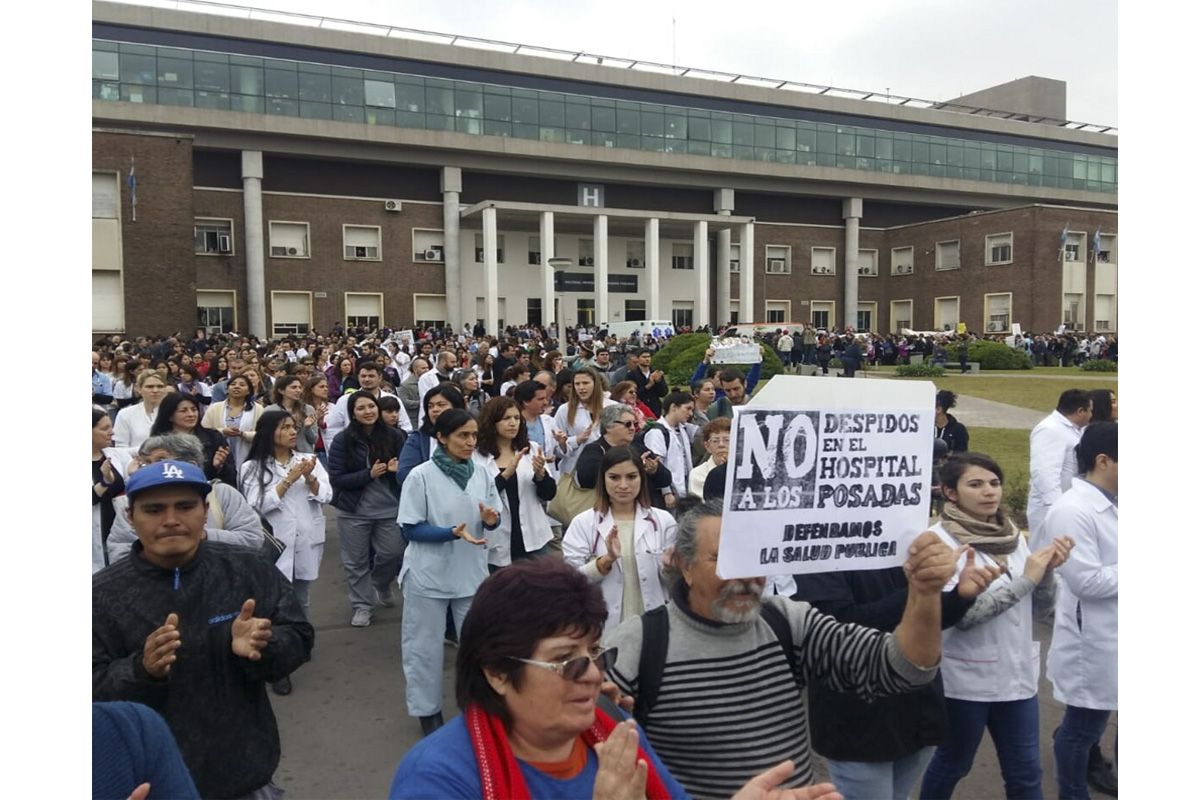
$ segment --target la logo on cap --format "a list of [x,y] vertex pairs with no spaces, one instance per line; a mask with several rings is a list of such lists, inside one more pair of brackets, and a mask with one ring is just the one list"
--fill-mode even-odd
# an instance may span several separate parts
[[168,463],[164,463],[162,474],[163,477],[169,479],[184,479],[184,473],[178,466]]

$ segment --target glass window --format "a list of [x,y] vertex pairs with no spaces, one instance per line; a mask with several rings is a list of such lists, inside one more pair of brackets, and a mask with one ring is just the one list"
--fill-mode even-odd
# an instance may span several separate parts
[[591,116],[591,110],[588,105],[577,103],[567,103],[565,107],[565,122],[567,127],[572,129],[585,131],[590,128]]
[[602,147],[613,148],[617,146],[617,138],[615,133],[607,131],[593,131],[591,135],[592,145]]
[[796,137],[797,151],[810,152],[816,150],[816,130],[808,126],[801,126],[797,128]]
[[192,88],[192,59],[170,58],[160,57],[158,60],[157,79],[160,86],[166,86],[174,88]]
[[263,97],[256,95],[230,95],[230,110],[248,113],[264,113],[264,101]]
[[454,104],[453,89],[432,85],[431,81],[426,87],[425,93],[426,97],[426,111],[431,114],[447,116],[454,116]]
[[299,89],[299,96],[302,101],[328,103],[332,100],[331,79],[330,74],[320,74],[305,72],[301,72],[298,77]]
[[361,123],[365,122],[365,114],[364,109],[360,106],[333,104],[333,117],[335,120],[355,123]]
[[711,141],[711,122],[709,118],[689,115],[687,133],[690,140],[701,142],[706,142]]
[[119,57],[119,69],[125,83],[136,83],[152,85],[156,82],[156,65],[154,56],[148,56],[129,54],[122,52]]
[[1007,149],[1000,149],[997,153],[997,162],[996,160],[997,169],[1010,172],[1013,170],[1013,153]]
[[[537,140],[539,137],[539,129],[537,125],[519,124],[513,124],[513,136],[519,138]],[[514,97],[514,106],[517,100]]]
[[860,134],[856,136],[856,151],[859,157],[872,158],[876,155],[876,142],[873,136]]
[[196,89],[217,92],[230,92],[230,69],[227,63],[206,62],[197,60],[194,65],[194,85]]
[[763,148],[773,148],[775,145],[775,128],[773,124],[767,123],[756,123],[754,131],[755,140],[754,141],[756,147]]
[[329,103],[323,102],[315,102],[301,101],[299,105],[301,118],[316,119],[332,119],[332,107]]
[[562,128],[565,124],[565,110],[564,105],[561,101],[555,100],[538,99],[539,125],[544,129],[552,127]]
[[483,93],[477,89],[471,90],[460,83],[455,88],[455,110],[456,116],[474,119],[483,118]]
[[295,70],[281,70],[268,67],[265,71],[266,96],[270,98],[297,99],[299,95],[298,90],[298,77]]
[[674,139],[684,139],[688,138],[688,119],[686,115],[681,113],[669,113],[665,115],[665,122],[664,133],[667,138]]
[[393,82],[371,79],[363,79],[365,105],[370,107],[394,109],[396,105],[395,88]]
[[935,141],[930,143],[929,156],[930,162],[934,164],[943,165],[948,162],[947,146],[943,143]]
[[484,119],[508,122],[512,121],[512,101],[510,97],[496,95],[484,94]]
[[[718,118],[714,115],[711,124],[711,131],[712,137],[711,141],[727,145],[732,143],[733,139],[733,130],[731,120]],[[724,151],[728,151],[728,148],[720,148]],[[714,150],[714,155],[718,154]]]
[[466,116],[457,116],[455,129],[460,132],[477,135],[482,133],[482,120],[477,118]]
[[641,133],[646,136],[662,137],[664,133],[664,115],[660,110],[644,110],[641,113],[640,121],[641,127]]
[[134,103],[148,103],[152,104],[157,102],[157,91],[156,87],[152,85],[146,86],[135,84],[121,84],[121,100]]
[[612,108],[604,108],[592,106],[591,111],[591,128],[595,131],[615,132],[616,128],[616,111]]
[[266,110],[268,114],[272,114],[288,116],[299,116],[299,108],[298,101],[285,98],[274,98],[268,97],[266,100]]
[[260,95],[264,93],[263,68],[257,66],[237,65],[231,63],[230,70],[230,91],[236,93],[250,95]]
[[787,123],[779,123],[775,128],[776,147],[783,150],[796,150],[796,130]]
[[637,110],[625,108],[617,108],[617,132],[623,134],[635,134],[640,133],[640,124],[639,113]]
[[117,52],[103,52],[94,50],[92,62],[92,75],[93,79],[104,79],[119,80],[119,58]]
[[530,124],[536,126],[538,122],[538,104],[536,99],[523,97],[519,97],[514,93],[512,100],[512,119],[514,123]]
[[393,126],[395,123],[395,117],[394,112],[390,109],[368,106],[365,111],[366,123],[369,125]]
[[735,146],[752,147],[754,142],[754,127],[752,123],[747,121],[734,121],[733,126],[733,142]]
[[818,128],[817,135],[817,149],[819,153],[826,154],[837,153],[837,139],[836,130],[829,126],[822,125]]

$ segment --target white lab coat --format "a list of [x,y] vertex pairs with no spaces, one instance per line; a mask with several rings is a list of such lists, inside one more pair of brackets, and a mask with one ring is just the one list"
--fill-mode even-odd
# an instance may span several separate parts
[[[1040,643],[1033,637],[1033,597],[1032,592],[995,617],[964,631],[954,627],[942,631],[942,671],[945,697],[976,702],[1004,702],[1027,699],[1037,694],[1040,669]],[[996,579],[986,591],[991,592],[1011,583],[1014,576],[1021,577],[1031,551],[1023,536],[1019,536],[1016,550],[1007,556],[1008,573]],[[958,541],[939,522],[930,529],[951,547],[957,549]],[[947,591],[956,587],[966,561],[965,552],[958,560],[955,576],[945,585]],[[998,562],[977,549],[975,557],[978,566],[996,566]]]
[[1099,489],[1081,478],[1076,478],[1071,488],[1051,508],[1046,521],[1047,535],[1071,537],[1076,542],[1070,557],[1058,570],[1059,587],[1053,636],[1047,661],[1047,675],[1052,685],[1055,699],[1072,706],[1101,710],[1116,710],[1118,693],[1118,510]]
[[1040,549],[1049,544],[1053,537],[1043,535],[1044,521],[1051,506],[1068,489],[1077,473],[1074,449],[1081,437],[1082,431],[1056,410],[1035,426],[1030,435],[1030,480],[1027,504],[1027,517],[1029,521],[1030,547],[1034,550]]
[[[558,424],[552,415],[542,414],[540,418],[546,441],[544,457],[548,459],[553,458],[553,461],[547,460],[547,472],[557,481],[560,475],[559,466],[560,461],[565,455],[565,449],[559,447],[554,434],[559,430]],[[539,445],[531,439],[531,455]],[[530,423],[526,420],[526,426],[530,428]],[[550,524],[558,524],[552,520]]]
[[[546,514],[542,503],[537,495],[531,458],[532,450],[530,455],[522,457],[517,467],[519,514],[522,537],[527,551],[537,550],[547,544],[554,537],[550,526],[557,523]],[[497,490],[502,506],[499,527],[487,532],[488,564],[502,567],[512,563],[511,552],[512,515],[508,502],[507,492]],[[484,470],[493,483],[500,470],[494,456],[486,455],[476,451],[473,456],[476,466]]]
[[290,582],[295,579],[311,581],[317,579],[326,536],[326,526],[323,505],[331,502],[332,490],[327,473],[318,460],[312,473],[319,483],[318,494],[312,495],[303,479],[297,480],[280,499],[275,489],[299,458],[315,458],[315,456],[293,453],[287,465],[281,465],[272,458],[268,463],[270,474],[265,490],[260,490],[257,462],[248,461],[241,468],[242,491],[250,505],[260,511],[272,528],[274,536],[286,544],[286,549],[276,562],[277,567]]
[[147,414],[143,401],[121,409],[116,416],[113,429],[113,440],[115,446],[137,448],[150,436],[150,431],[157,416],[158,408]]
[[[577,408],[573,422],[568,421],[569,404],[565,403],[557,409],[554,420],[558,429],[565,432],[568,436],[566,450],[559,462],[559,468],[560,474],[573,474],[578,458],[583,447],[597,440],[602,435],[598,425],[594,427],[588,439],[582,444],[578,442],[578,436],[592,425],[592,417],[587,408],[581,405]],[[605,399],[601,408],[616,404],[615,400]]]
[[646,448],[662,458],[665,465],[671,472],[673,492],[677,498],[687,497],[689,487],[689,475],[692,469],[692,452],[691,445],[698,427],[685,421],[677,429],[653,428],[646,432],[644,439]]
[[[621,622],[624,587],[624,558],[618,559],[607,575],[600,575],[596,560],[607,552],[605,539],[615,523],[611,512],[601,515],[596,509],[590,509],[574,517],[564,536],[562,544],[564,561],[580,570],[594,583],[600,583],[608,613],[605,628],[606,632]],[[646,611],[665,604],[670,592],[664,572],[663,558],[674,544],[676,523],[672,516],[663,509],[638,507],[635,514],[634,547],[644,607]]]

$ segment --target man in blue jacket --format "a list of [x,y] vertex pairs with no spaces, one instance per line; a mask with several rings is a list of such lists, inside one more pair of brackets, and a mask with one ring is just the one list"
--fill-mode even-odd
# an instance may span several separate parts
[[284,678],[309,659],[315,635],[289,585],[272,563],[249,548],[205,540],[206,497],[211,488],[200,467],[184,462],[168,460],[143,467],[128,479],[129,517],[138,539],[129,557],[95,574],[93,581],[93,701],[125,700],[142,703],[161,713],[173,733],[201,796],[208,798],[277,798],[282,792],[270,781],[280,759],[279,733],[264,685]]

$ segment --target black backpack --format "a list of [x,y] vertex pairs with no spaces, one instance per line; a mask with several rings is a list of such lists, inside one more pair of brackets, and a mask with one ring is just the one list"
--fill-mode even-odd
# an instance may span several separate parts
[[[666,662],[669,640],[668,608],[664,605],[642,614],[642,645],[638,669],[638,692],[633,714],[639,726],[645,728],[648,716],[657,699]],[[761,615],[772,630],[784,652],[793,675],[797,673],[792,632],[784,613],[773,604],[764,602],[761,607]]]

